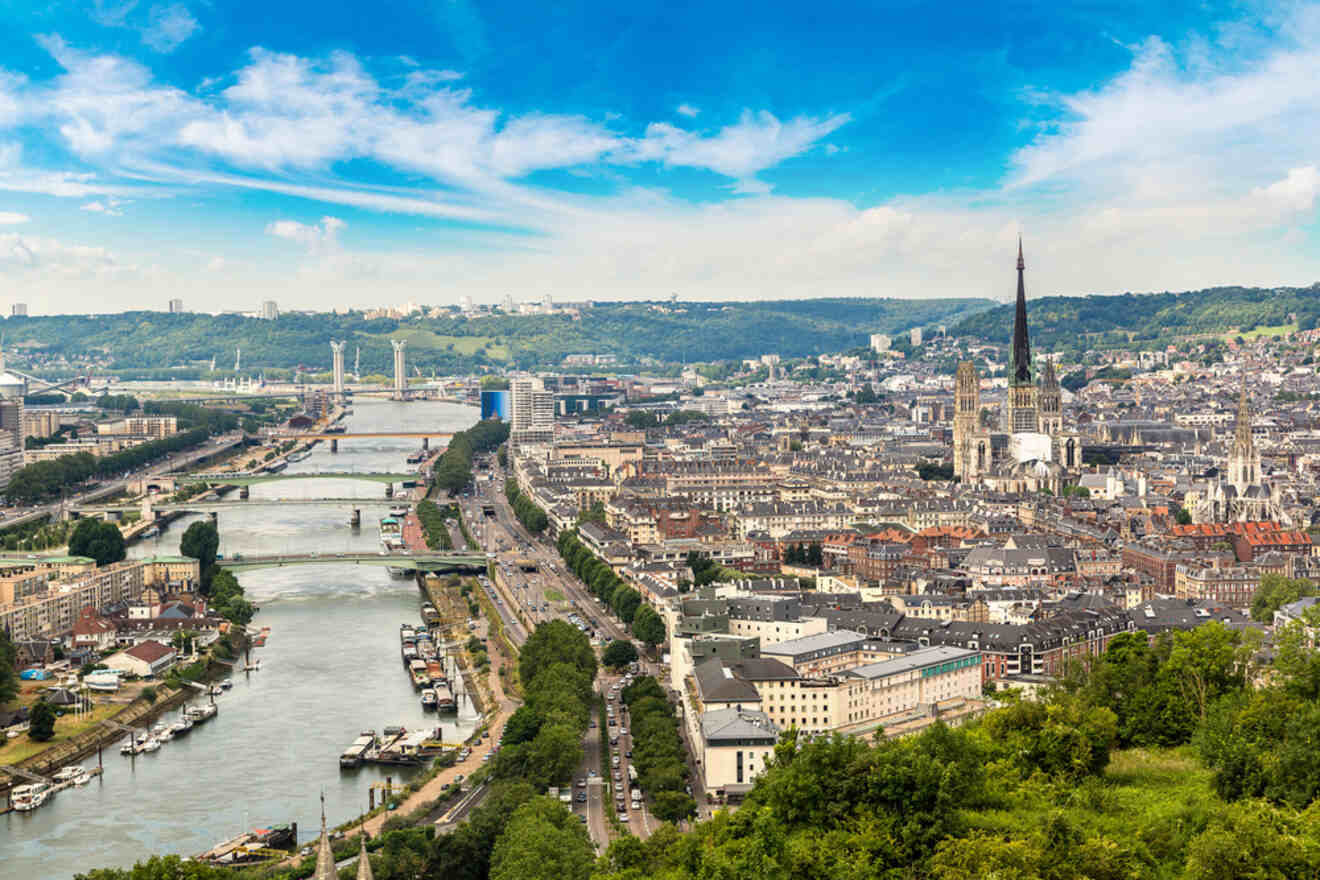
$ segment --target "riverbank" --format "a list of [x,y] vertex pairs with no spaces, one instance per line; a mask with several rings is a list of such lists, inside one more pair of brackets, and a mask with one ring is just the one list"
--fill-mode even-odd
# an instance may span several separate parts
[[[129,727],[144,727],[169,710],[178,707],[201,692],[185,685],[176,691],[161,684],[154,684],[156,699],[152,701],[139,697],[111,716],[100,721],[93,727],[70,738],[53,743],[45,749],[18,762],[18,768],[33,774],[48,776],[65,765],[77,762],[120,741],[127,734],[113,724]],[[209,653],[207,667],[200,683],[209,683],[224,677],[233,667]],[[248,646],[246,633],[239,627],[234,627],[230,638],[237,656],[241,656]],[[0,772],[0,796],[6,804],[8,791],[25,780]]]

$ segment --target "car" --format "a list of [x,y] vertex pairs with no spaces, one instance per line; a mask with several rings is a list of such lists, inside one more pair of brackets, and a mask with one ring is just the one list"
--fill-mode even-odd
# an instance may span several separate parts
[[628,729],[625,727],[621,727],[619,731],[620,736],[628,736]]
[[632,752],[630,749],[625,751],[625,757],[631,759],[632,757]]
[[588,774],[588,778],[592,778],[596,777],[597,773],[594,769],[589,769]]
[[586,803],[588,799],[586,792],[577,792],[575,800],[579,803]]
[[611,736],[609,741],[611,746],[614,746],[618,744],[618,736]]
[[608,721],[608,727],[617,727],[617,720],[611,717]]
[[612,757],[612,766],[617,768],[620,764],[620,759],[617,754]]
[[457,774],[453,781],[456,783],[461,783],[465,778],[465,774]]
[[585,788],[587,784],[586,778],[581,778],[576,783],[578,788]]
[[621,811],[618,816],[618,820],[624,823],[628,823],[630,820],[629,813]]
[[613,774],[613,778],[617,781],[620,781],[622,777],[622,773],[621,770],[616,768]]

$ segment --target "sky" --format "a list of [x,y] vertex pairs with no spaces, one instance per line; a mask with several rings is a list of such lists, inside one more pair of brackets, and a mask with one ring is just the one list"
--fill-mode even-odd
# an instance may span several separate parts
[[24,301],[32,314],[161,309],[176,296],[191,310],[248,309],[267,298],[294,309],[541,299],[767,299],[833,296],[1011,296],[1018,235],[1025,241],[1029,296],[1198,289],[1221,284],[1308,285],[1320,280],[1316,200],[1320,187],[1320,7],[1305,3],[1045,2],[612,3],[448,0],[377,2],[196,0],[97,0],[87,3],[0,0],[0,309]]

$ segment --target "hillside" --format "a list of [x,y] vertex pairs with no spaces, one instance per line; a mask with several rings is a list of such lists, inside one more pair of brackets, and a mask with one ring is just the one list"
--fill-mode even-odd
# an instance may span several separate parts
[[[1093,295],[1082,297],[1051,296],[1028,300],[1029,320],[1033,344],[1042,350],[1082,352],[1089,349],[1140,344],[1144,349],[1166,344],[1176,337],[1200,334],[1249,336],[1264,331],[1314,327],[1320,314],[1320,284],[1305,288],[1259,288],[1225,287],[1180,293]],[[949,329],[952,334],[973,336],[988,342],[1007,342],[1012,335],[1013,305],[1005,304],[966,317]]]
[[253,368],[330,368],[329,340],[347,338],[350,369],[355,349],[360,345],[362,372],[387,372],[393,368],[389,338],[407,338],[409,363],[424,370],[465,371],[481,365],[539,367],[559,365],[569,353],[613,354],[630,363],[646,357],[668,362],[747,358],[771,352],[793,357],[865,346],[871,333],[891,333],[926,324],[950,323],[990,305],[986,300],[817,299],[736,303],[599,304],[583,311],[579,321],[568,315],[485,316],[468,319],[455,312],[446,317],[366,320],[359,314],[285,314],[273,321],[223,315],[142,312],[97,316],[10,317],[2,325],[6,348],[30,352],[36,363],[78,358],[91,351],[104,352],[113,370],[161,368],[216,359],[218,369],[232,368],[235,350],[241,347],[243,364]]

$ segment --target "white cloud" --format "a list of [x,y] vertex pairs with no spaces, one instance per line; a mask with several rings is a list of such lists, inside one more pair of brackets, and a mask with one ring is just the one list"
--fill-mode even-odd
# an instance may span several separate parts
[[266,233],[271,235],[300,243],[314,252],[319,252],[336,246],[338,233],[347,226],[344,220],[331,216],[326,216],[317,224],[310,225],[290,220],[273,221],[266,226]]
[[683,103],[676,108],[676,112],[688,118],[694,118],[701,112],[699,108],[689,104]]
[[30,217],[24,214],[15,212],[0,211],[0,225],[15,225],[24,224],[30,221]]
[[122,216],[122,211],[118,209],[119,202],[115,200],[111,199],[106,201],[94,200],[80,206],[81,210],[93,213],[97,213],[109,216]]
[[654,123],[648,126],[645,137],[634,146],[637,158],[661,160],[667,165],[703,168],[740,181],[746,181],[760,172],[807,151],[819,141],[850,121],[851,117],[845,113],[822,118],[800,116],[783,122],[767,111],[753,112],[747,109],[736,124],[726,126],[714,135],[708,137],[665,123]]
[[151,10],[148,23],[141,33],[143,43],[158,52],[171,53],[200,29],[200,25],[186,7],[179,3],[169,5],[156,5]]
[[120,261],[114,254],[104,248],[66,243],[53,238],[0,233],[0,275],[35,282],[63,282],[93,280],[105,281],[130,279],[139,275],[138,267]]

